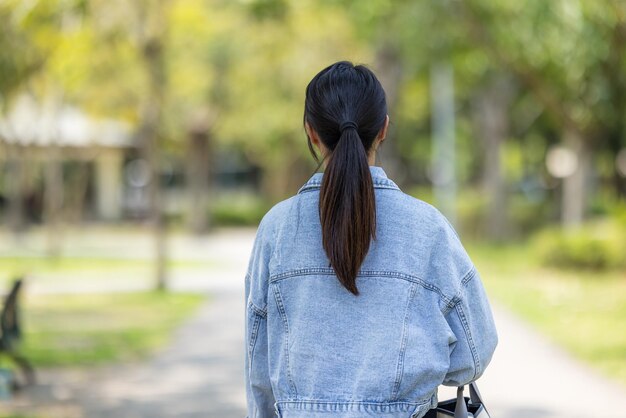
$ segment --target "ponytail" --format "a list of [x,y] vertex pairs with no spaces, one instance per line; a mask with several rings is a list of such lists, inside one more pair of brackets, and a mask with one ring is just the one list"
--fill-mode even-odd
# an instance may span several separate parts
[[[387,112],[384,90],[372,72],[364,66],[355,66],[348,62],[339,62],[328,67],[315,76],[307,87],[304,119],[317,133],[329,152],[320,190],[319,209],[323,248],[340,283],[355,296],[359,294],[356,283],[358,272],[369,250],[371,239],[376,239],[376,210],[374,189],[368,162],[368,153],[376,137],[384,126]],[[308,137],[308,146],[317,161],[317,156]]]
[[376,221],[376,214],[374,190],[365,149],[355,126],[350,126],[343,129],[336,147],[332,154],[325,170],[321,187],[319,207],[322,232],[323,247],[340,282],[350,292],[357,295],[356,278],[360,267],[368,252],[370,245],[370,238],[375,239]]

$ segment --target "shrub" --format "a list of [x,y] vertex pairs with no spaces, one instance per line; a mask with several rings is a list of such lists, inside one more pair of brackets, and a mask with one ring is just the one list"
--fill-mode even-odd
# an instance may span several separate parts
[[213,202],[210,212],[212,223],[221,226],[257,226],[265,214],[271,207],[268,203],[256,195],[249,193],[223,194],[217,201]]
[[546,225],[552,216],[553,208],[549,199],[531,200],[521,194],[514,194],[509,197],[507,211],[508,219],[512,224],[517,236],[527,237],[540,229]]
[[[485,206],[485,200],[480,189],[468,188],[457,192],[455,207],[457,219],[455,227],[462,236],[468,238],[476,238],[481,236]],[[443,208],[435,202],[434,190],[429,186],[415,186],[406,190],[408,194],[435,206],[440,210]]]
[[626,268],[626,239],[620,224],[614,220],[607,220],[586,224],[574,230],[567,230],[551,228],[541,232],[534,237],[533,243],[540,259],[544,265],[561,268],[602,270],[618,268]]

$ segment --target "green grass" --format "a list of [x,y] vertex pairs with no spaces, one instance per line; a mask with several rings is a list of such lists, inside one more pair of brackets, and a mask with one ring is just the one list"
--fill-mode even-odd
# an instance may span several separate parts
[[28,415],[18,415],[10,413],[11,414],[5,414],[1,412],[0,413],[0,418],[34,418],[34,416]]
[[[4,276],[18,274],[24,270],[60,273],[66,272],[73,273],[84,271],[98,271],[104,268],[108,270],[138,270],[151,268],[154,260],[84,257],[76,258],[64,257],[56,259],[54,258],[35,256],[31,257],[0,257],[0,276]],[[215,266],[215,262],[205,261],[183,260],[168,260],[167,265],[170,268],[198,268]]]
[[626,271],[596,272],[586,270],[570,271],[541,267],[537,256],[532,249],[521,245],[499,247],[491,246],[469,245],[468,251],[476,264],[489,294],[533,324],[552,340],[563,346],[581,359],[588,362],[609,376],[626,383]]
[[[82,257],[65,257],[57,259],[39,256],[27,257],[0,257],[0,286],[8,287],[16,277],[29,276],[41,282],[67,283],[91,281],[125,281],[130,279],[145,280],[154,275],[154,264],[153,260],[112,258]],[[169,271],[208,269],[219,265],[219,261],[205,260],[168,260],[167,267]]]
[[37,366],[56,366],[95,365],[110,362],[131,361],[141,359],[168,342],[173,330],[198,307],[203,299],[202,295],[173,293],[144,292],[146,293],[29,296],[23,300],[23,309],[25,336],[22,347],[23,353]]

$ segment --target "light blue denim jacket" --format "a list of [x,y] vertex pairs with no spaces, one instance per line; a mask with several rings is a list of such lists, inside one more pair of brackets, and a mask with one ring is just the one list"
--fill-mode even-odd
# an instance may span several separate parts
[[249,418],[283,417],[288,418],[418,418],[437,405],[437,388],[440,384],[454,386],[462,385],[479,378],[490,361],[498,339],[489,303],[478,273],[454,230],[442,214],[431,205],[403,193],[379,166],[369,166],[374,185],[377,211],[377,239],[372,241],[356,282],[360,295],[354,296],[339,283],[323,250],[318,208],[319,191],[323,173],[315,173],[296,195],[275,205],[264,217],[259,226],[245,278],[246,317],[245,336],[246,345],[245,378]]

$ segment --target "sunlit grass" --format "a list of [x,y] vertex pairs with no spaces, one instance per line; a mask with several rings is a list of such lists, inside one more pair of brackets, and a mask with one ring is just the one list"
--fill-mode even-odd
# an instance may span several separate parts
[[[112,269],[147,268],[153,264],[153,260],[143,259],[99,258],[89,257],[82,257],[78,258],[70,257],[63,257],[58,259],[47,257],[0,257],[0,274],[5,274],[26,269],[35,270],[43,270],[53,272],[91,270],[98,270],[103,268]],[[170,268],[185,267],[204,267],[214,265],[209,261],[183,260],[169,260],[167,264]]]
[[533,249],[521,245],[509,246],[491,246],[469,245],[468,250],[480,272],[488,292],[493,297],[535,325],[549,338],[565,347],[581,359],[589,362],[605,373],[626,383],[626,271],[601,272],[548,269],[540,266]]
[[18,415],[10,413],[11,414],[7,414],[0,412],[0,418],[34,418],[34,416],[28,415]]
[[[56,259],[45,257],[0,257],[0,285],[8,286],[14,279],[25,275],[40,280],[52,280],[65,283],[70,282],[90,280],[101,280],[105,279],[109,282],[116,280],[126,280],[130,277],[144,279],[153,275],[154,267],[154,261],[146,259],[101,258],[91,257],[65,257]],[[207,260],[168,260],[167,267],[170,271],[208,269],[216,266],[219,262]]]
[[144,292],[144,293],[74,295],[32,295],[24,299],[23,313],[25,334],[22,347],[24,355],[37,366],[95,365],[107,362],[129,361],[143,358],[169,341],[172,331],[195,310],[203,299],[202,295],[173,293]]

